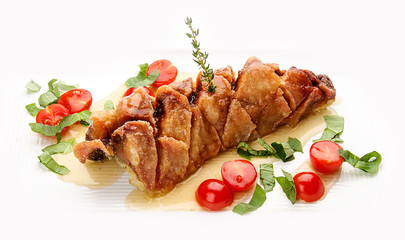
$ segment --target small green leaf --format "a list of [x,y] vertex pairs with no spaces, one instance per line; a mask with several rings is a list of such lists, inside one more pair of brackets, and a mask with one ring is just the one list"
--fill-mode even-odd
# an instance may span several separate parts
[[285,162],[295,159],[295,158],[293,155],[295,151],[291,147],[288,143],[284,142],[274,142],[270,145],[274,148],[276,152],[274,155],[275,157],[280,159]]
[[59,142],[59,143],[48,146],[42,149],[43,152],[47,152],[51,155],[58,154],[65,154],[69,153],[73,151],[73,146],[77,143],[75,139],[76,138],[71,138],[71,139],[64,141]]
[[299,152],[303,153],[303,150],[301,142],[296,138],[289,138],[288,142],[287,142],[290,146],[295,152]]
[[325,140],[333,141],[338,143],[342,143],[343,141],[340,137],[340,136],[343,132],[344,128],[344,118],[340,116],[334,115],[330,115],[332,116],[324,116],[325,121],[327,126],[322,134],[321,138],[319,139],[313,140],[313,142],[315,142]]
[[140,68],[140,70],[137,76],[135,77],[130,78],[126,81],[126,85],[128,88],[133,87],[135,88],[149,85],[153,83],[159,76],[160,75],[158,71],[157,70],[153,70],[147,77],[147,73],[148,65],[149,64],[146,63],[138,65]]
[[282,171],[285,177],[276,177],[277,182],[280,184],[283,190],[287,197],[291,202],[293,204],[295,204],[296,200],[296,190],[293,178],[290,173],[286,172],[283,169]]
[[274,173],[273,164],[269,163],[267,164],[261,164],[260,167],[260,181],[263,185],[264,189],[265,192],[269,192],[272,191],[275,185],[275,178]]
[[354,154],[347,150],[339,149],[339,155],[343,157],[345,161],[352,165],[354,167],[362,170],[369,173],[374,173],[378,172],[382,159],[381,155],[378,152],[374,151],[367,154],[360,158]]
[[50,105],[58,102],[58,97],[52,92],[48,91],[40,95],[38,102],[41,107],[45,108]]
[[26,109],[31,116],[36,116],[41,109],[38,108],[35,103],[31,103],[33,104],[29,104],[25,106]]
[[107,100],[104,104],[104,110],[108,110],[115,109],[114,104],[112,100]]
[[[273,154],[266,150],[255,150],[250,147],[246,142],[240,142],[237,147],[237,152],[240,156],[250,160],[251,158],[251,156],[260,157],[264,157],[271,156],[271,154]],[[244,150],[245,149],[247,150]]]
[[37,83],[32,80],[30,80],[25,87],[29,92],[39,92],[41,88],[41,86]]
[[50,170],[55,173],[62,175],[64,175],[70,172],[70,170],[64,166],[57,163],[48,152],[43,152],[42,154],[38,156],[40,162]]
[[261,207],[266,200],[266,193],[260,185],[256,184],[256,187],[253,195],[249,203],[240,203],[235,206],[232,211],[241,215],[242,215],[248,212],[253,211]]

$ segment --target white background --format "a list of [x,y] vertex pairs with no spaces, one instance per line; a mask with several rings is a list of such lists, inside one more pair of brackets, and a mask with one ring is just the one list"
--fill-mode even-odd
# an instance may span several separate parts
[[[24,237],[47,239],[83,238],[95,235],[91,239],[125,238],[165,238],[171,236],[178,238],[216,239],[220,237],[250,239],[298,238],[307,239],[336,238],[361,239],[402,235],[404,209],[402,175],[404,167],[403,146],[403,108],[404,21],[403,6],[397,1],[220,1],[0,1],[0,40],[1,122],[0,199],[1,239],[20,239]],[[229,65],[239,70],[249,56],[255,55],[265,62],[277,62],[283,68],[294,66],[328,74],[333,80],[341,103],[333,108],[345,118],[344,147],[359,155],[375,150],[382,154],[383,162],[379,173],[371,176],[349,168],[344,168],[341,181],[321,203],[291,206],[278,192],[268,194],[268,200],[260,210],[241,217],[231,212],[210,213],[202,212],[137,212],[127,211],[121,199],[108,198],[102,191],[95,191],[63,182],[39,164],[36,156],[48,142],[30,131],[28,124],[34,119],[25,112],[24,105],[36,101],[37,95],[27,94],[24,87],[31,78],[45,87],[52,77],[70,83],[76,83],[92,92],[95,101],[101,99],[136,73],[138,64],[162,58],[170,59],[181,71],[194,72],[198,70],[191,58],[191,44],[185,34],[188,30],[184,22],[186,15],[193,18],[195,27],[200,28],[201,47],[210,53],[209,61],[214,69]]]

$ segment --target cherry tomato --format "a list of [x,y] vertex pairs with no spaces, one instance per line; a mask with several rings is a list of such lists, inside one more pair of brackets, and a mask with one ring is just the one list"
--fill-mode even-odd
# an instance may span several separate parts
[[297,194],[297,199],[301,199],[307,202],[313,202],[318,200],[323,196],[325,189],[324,191],[324,186],[321,180],[318,175],[312,172],[301,172],[294,176],[294,183],[296,188]]
[[343,162],[344,162],[344,158],[339,155],[339,149],[343,149],[341,146],[334,142],[330,141],[320,141],[313,144],[310,149],[310,160],[312,165],[315,170],[321,173],[331,173],[339,169]]
[[200,206],[207,210],[214,211],[218,211],[232,204],[233,200],[233,193],[231,189],[222,181],[215,179],[208,179],[201,183],[197,190],[195,195],[196,199]]
[[[125,97],[130,95],[138,88],[128,88],[128,90],[124,93],[123,97]],[[155,97],[154,93],[148,88],[147,87],[143,87],[147,92],[150,96]]]
[[155,87],[159,87],[163,85],[167,85],[174,81],[176,79],[177,73],[177,69],[170,61],[165,59],[161,59],[154,62],[148,67],[147,71],[147,75],[148,77],[153,70],[157,70],[158,71],[160,75],[152,85]]
[[228,161],[224,163],[221,168],[221,173],[224,183],[228,186],[234,191],[241,192],[239,191],[244,191],[248,189],[254,185],[257,177],[257,173],[256,169],[253,164],[249,161],[245,160],[235,160],[233,161]]
[[[41,124],[53,126],[58,125],[62,118],[63,118],[69,115],[69,111],[63,105],[59,104],[52,104],[43,109],[39,112],[38,113],[36,117],[36,122]],[[68,129],[66,128],[61,132],[63,133]]]
[[83,89],[73,89],[63,94],[59,99],[58,103],[64,106],[69,110],[70,114],[72,114],[80,112],[85,110],[89,110],[90,107],[92,103],[92,97],[91,93],[87,90]]

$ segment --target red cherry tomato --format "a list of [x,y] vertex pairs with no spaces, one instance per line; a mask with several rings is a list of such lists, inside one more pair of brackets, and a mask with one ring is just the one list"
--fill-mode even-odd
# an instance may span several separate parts
[[[124,93],[123,97],[125,97],[130,95],[138,88],[130,88]],[[147,92],[150,96],[155,97],[154,93],[148,88],[147,87],[143,87]]]
[[233,161],[228,161],[224,163],[221,168],[221,174],[225,184],[230,187],[234,191],[238,192],[247,190],[255,184],[257,176],[257,172],[255,167],[250,161],[244,160],[235,160]]
[[[62,118],[63,118],[69,115],[69,111],[63,105],[59,104],[52,104],[43,109],[37,114],[36,118],[36,122],[41,124],[53,126],[58,125]],[[61,132],[63,133],[68,129],[66,128]]]
[[85,110],[89,110],[90,107],[92,103],[92,97],[91,93],[87,90],[83,89],[73,89],[63,94],[59,99],[58,103],[64,106],[69,110],[70,114],[72,114],[80,112]]
[[233,193],[229,187],[222,181],[215,179],[208,179],[201,183],[197,190],[195,194],[196,199],[200,206],[207,210],[214,211],[218,211],[232,204],[233,200]]
[[339,155],[339,149],[343,149],[341,146],[334,142],[330,141],[320,141],[313,144],[310,149],[310,160],[312,165],[315,170],[321,173],[331,173],[339,169],[343,162],[344,162],[344,158]]
[[301,199],[307,202],[313,202],[318,200],[323,196],[325,189],[324,191],[324,186],[321,180],[318,175],[312,172],[301,172],[294,176],[294,183],[296,188],[297,194],[297,199]]
[[161,59],[154,62],[148,67],[147,71],[147,75],[148,77],[153,70],[157,70],[158,71],[160,75],[152,85],[155,87],[159,87],[163,85],[167,85],[174,81],[176,79],[177,73],[177,69],[170,61],[165,59]]

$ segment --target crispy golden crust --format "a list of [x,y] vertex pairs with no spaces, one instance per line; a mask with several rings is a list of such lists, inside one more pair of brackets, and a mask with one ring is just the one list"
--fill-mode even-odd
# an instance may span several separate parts
[[292,67],[287,70],[280,70],[278,64],[266,64],[254,57],[250,57],[236,78],[230,66],[214,71],[213,83],[217,90],[213,93],[208,92],[203,82],[197,80],[195,87],[191,78],[160,87],[156,93],[155,101],[141,88],[129,96],[122,99],[115,110],[92,113],[93,124],[89,129],[87,135],[89,141],[77,144],[74,150],[78,159],[83,163],[94,150],[100,151],[108,156],[115,156],[126,165],[132,183],[152,196],[162,195],[172,190],[176,185],[198,169],[206,160],[216,156],[219,152],[236,145],[242,141],[250,141],[272,132],[280,125],[295,125],[308,114],[319,108],[327,106],[335,99],[335,90],[329,78],[324,75],[316,75],[310,71]]

